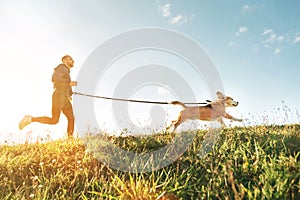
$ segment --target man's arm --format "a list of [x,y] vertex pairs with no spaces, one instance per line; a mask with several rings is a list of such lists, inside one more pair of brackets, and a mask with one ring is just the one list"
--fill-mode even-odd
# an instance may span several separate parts
[[77,81],[71,81],[70,84],[70,86],[77,86]]

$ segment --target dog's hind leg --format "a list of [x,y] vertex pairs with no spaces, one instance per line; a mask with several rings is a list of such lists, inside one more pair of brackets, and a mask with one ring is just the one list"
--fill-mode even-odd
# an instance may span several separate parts
[[180,112],[178,117],[177,120],[173,120],[171,124],[165,129],[168,130],[173,126],[174,127],[172,131],[173,133],[177,127],[177,125],[178,127],[181,122],[182,124],[182,112]]
[[174,130],[172,131],[175,131],[178,126],[190,118],[186,117],[183,113],[180,113],[180,115],[178,119],[174,125]]

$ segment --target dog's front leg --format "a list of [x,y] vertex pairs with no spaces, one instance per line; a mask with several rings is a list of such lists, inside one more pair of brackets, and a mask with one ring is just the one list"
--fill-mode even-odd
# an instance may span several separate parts
[[223,121],[222,118],[220,118],[216,120],[221,124],[222,127],[226,127],[226,125]]
[[242,122],[244,120],[236,118],[226,113],[225,118],[230,119],[234,121]]
[[174,127],[173,120],[172,122],[167,128],[166,126],[166,131],[170,131],[169,130],[173,125]]

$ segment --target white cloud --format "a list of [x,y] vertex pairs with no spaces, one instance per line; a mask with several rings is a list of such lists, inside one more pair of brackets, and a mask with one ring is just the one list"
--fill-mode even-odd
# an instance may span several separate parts
[[294,39],[293,43],[297,43],[300,42],[300,36],[298,36]]
[[285,36],[285,41],[290,43],[294,44],[298,42],[300,42],[300,33],[299,31],[295,31],[291,30],[292,31],[288,31],[284,36]]
[[245,26],[240,26],[239,29],[235,34],[235,35],[239,36],[239,35],[248,31],[248,28]]
[[284,39],[284,36],[279,36],[278,35],[277,40],[280,42],[284,41],[285,37]]
[[285,40],[285,37],[281,35],[277,36],[277,34],[271,29],[265,29],[262,34],[262,36],[267,37],[263,42],[263,43],[267,43],[282,42]]
[[273,31],[272,29],[271,29],[265,29],[262,35],[266,35],[274,32]]
[[271,46],[266,44],[265,43],[264,47],[269,48],[271,48]]
[[[170,23],[176,25],[180,25],[186,23],[194,18],[195,15],[193,14],[189,16],[181,14],[174,15],[172,16],[171,8],[171,4],[167,3],[168,4],[160,5],[159,3],[158,8],[159,13],[161,13],[162,17],[167,18]],[[156,3],[158,3],[157,1]]]
[[[271,28],[264,28],[259,36],[259,40],[257,41],[257,45],[252,45],[252,52],[257,52],[262,47],[269,50],[267,51],[276,55],[280,54],[287,46],[285,45],[289,45],[299,43],[300,45],[300,32],[296,31],[290,31],[286,33],[279,33],[279,34]],[[248,28],[245,26],[240,26],[238,30],[234,33],[238,36],[239,36],[248,31]],[[227,44],[227,46],[231,47],[235,45],[232,41]],[[245,9],[247,8],[246,6]]]
[[161,15],[164,17],[169,17],[171,15],[170,10],[171,5],[170,4],[166,4],[164,5],[159,5],[159,12],[163,14]]
[[280,53],[281,50],[278,48],[277,47],[274,51],[274,53],[275,55]]
[[250,11],[251,9],[252,8],[248,5],[244,5],[242,8],[242,13],[246,13]]
[[262,11],[262,10],[264,6],[262,5],[246,5],[242,6],[241,10],[242,14],[252,13],[258,11]]
[[287,35],[277,35],[273,29],[267,28],[269,29],[264,29],[263,33],[261,34],[262,36],[262,44],[264,47],[269,49],[272,50],[274,55],[280,54],[282,47],[283,44],[279,44],[279,43],[288,42]]
[[248,30],[247,27],[243,26],[242,25],[239,29],[239,33],[240,31],[242,33],[247,31]]
[[263,42],[267,43],[272,43],[277,40],[276,34],[274,33],[273,33],[267,38],[268,39]]
[[189,19],[185,16],[183,16],[179,14],[180,15],[175,16],[177,17],[170,18],[169,22],[172,24],[176,24],[179,25],[187,22],[188,20]]

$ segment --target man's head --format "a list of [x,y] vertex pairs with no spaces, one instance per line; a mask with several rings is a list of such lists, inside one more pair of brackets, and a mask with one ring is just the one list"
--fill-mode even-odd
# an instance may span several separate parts
[[67,67],[72,68],[74,63],[74,61],[71,56],[67,55],[63,56],[62,59],[63,65],[64,63]]

